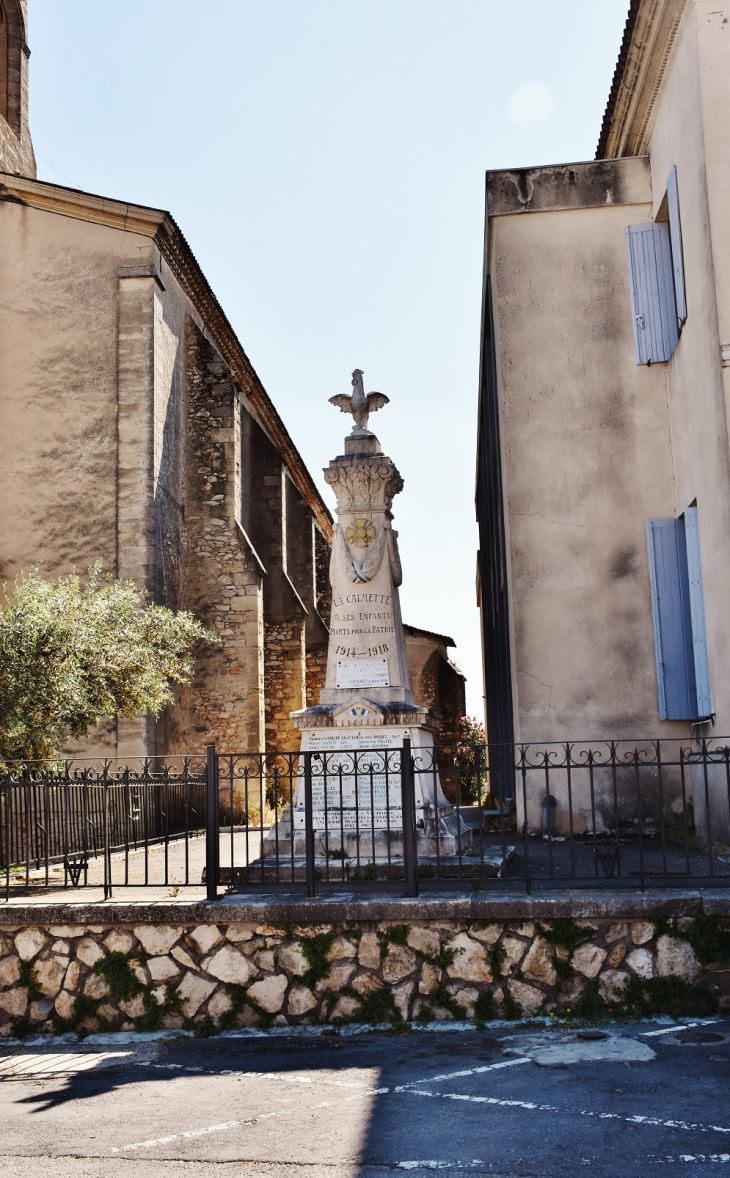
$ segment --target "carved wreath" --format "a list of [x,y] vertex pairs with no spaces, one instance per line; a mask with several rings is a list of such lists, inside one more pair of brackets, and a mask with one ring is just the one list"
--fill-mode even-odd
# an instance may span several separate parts
[[[363,584],[373,580],[381,566],[385,547],[387,546],[391,575],[395,586],[399,586],[402,581],[402,572],[397,543],[397,533],[392,530],[388,522],[384,521],[382,529],[373,541],[369,539],[362,560],[354,556],[341,527],[339,523],[335,525],[334,531],[330,569],[330,583],[335,586],[337,570],[341,571],[354,584]],[[348,538],[352,529],[348,528]]]

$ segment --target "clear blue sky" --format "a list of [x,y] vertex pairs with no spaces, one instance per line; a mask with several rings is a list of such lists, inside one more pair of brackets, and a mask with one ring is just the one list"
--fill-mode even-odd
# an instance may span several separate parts
[[473,507],[485,169],[593,158],[629,0],[203,0],[29,0],[31,120],[40,178],[170,210],[181,226],[249,356],[329,503],[334,504],[320,471],[341,448],[346,419],[326,403],[329,396],[348,390],[351,369],[364,368],[366,388],[384,391],[393,402],[371,420],[406,482],[394,508],[404,566],[402,601],[405,621],[454,636],[456,660],[467,675],[469,711],[482,716],[479,626],[475,600],[476,532]]

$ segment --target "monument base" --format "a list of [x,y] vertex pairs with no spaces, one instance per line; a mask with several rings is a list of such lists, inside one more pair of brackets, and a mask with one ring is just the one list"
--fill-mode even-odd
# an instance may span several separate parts
[[[396,862],[403,859],[403,833],[400,754],[405,740],[409,740],[414,764],[414,785],[418,859],[422,862],[459,856],[471,841],[470,831],[442,791],[435,756],[433,733],[440,719],[426,708],[398,701],[385,703],[351,693],[343,703],[324,704],[291,714],[301,733],[301,751],[312,753],[313,826],[318,857],[359,863]],[[278,856],[305,855],[305,816],[303,767],[300,761],[298,782],[293,801],[264,839],[264,849],[275,844]]]
[[[435,877],[435,870],[429,871],[429,865],[438,866],[438,878],[443,881],[473,881],[477,865],[479,878],[501,878],[506,868],[515,856],[515,846],[483,848],[478,859],[455,855],[449,856],[430,854],[419,845],[419,865],[422,869],[421,876],[426,879]],[[314,863],[317,879],[330,883],[356,884],[377,881],[396,881],[404,878],[403,858],[393,854],[389,857],[363,855],[359,862],[354,854],[342,860],[327,859],[319,853],[315,858]],[[306,878],[306,857],[303,851],[290,854],[290,845],[286,842],[287,856],[276,857],[272,855],[254,860],[247,866],[220,866],[218,876],[220,885],[245,885],[252,882],[304,882]],[[295,838],[295,847],[301,841]]]

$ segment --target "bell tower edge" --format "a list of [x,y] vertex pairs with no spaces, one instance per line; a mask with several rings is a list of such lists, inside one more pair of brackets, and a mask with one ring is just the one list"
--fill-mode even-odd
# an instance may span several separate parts
[[0,0],[0,171],[35,179],[37,174],[36,164],[28,120],[28,62],[30,51],[27,41],[27,0]]

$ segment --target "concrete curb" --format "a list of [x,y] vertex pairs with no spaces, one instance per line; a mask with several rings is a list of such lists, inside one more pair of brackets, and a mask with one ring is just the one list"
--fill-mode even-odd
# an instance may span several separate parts
[[518,920],[548,920],[560,917],[632,920],[704,914],[730,916],[730,889],[657,891],[603,890],[576,890],[532,895],[509,893],[463,895],[427,894],[412,898],[389,894],[359,894],[352,890],[312,899],[272,892],[259,895],[221,897],[216,901],[157,900],[88,902],[80,901],[25,903],[0,901],[0,925],[75,924],[138,924],[142,923],[209,924],[255,921],[283,924],[289,922],[301,925],[353,921]]
[[[50,1045],[72,1045],[82,1050],[107,1046],[118,1047],[131,1044],[144,1044],[196,1039],[194,1032],[179,1030],[161,1030],[157,1032],[123,1032],[90,1034],[79,1040],[75,1033],[68,1033],[58,1036],[41,1035],[29,1036],[22,1039],[8,1037],[2,1040],[0,1051],[7,1047],[43,1047],[47,1049]],[[246,1028],[223,1031],[209,1038],[226,1040],[235,1039],[276,1039],[318,1037],[348,1037],[379,1033],[394,1033],[390,1024],[352,1024],[341,1026],[335,1033],[332,1027],[322,1026],[275,1027],[266,1029]],[[565,1020],[539,1016],[528,1019],[514,1020],[491,1020],[480,1026],[470,1021],[436,1021],[426,1024],[409,1023],[406,1033],[460,1033],[492,1030],[513,1031],[540,1024],[545,1027],[580,1028],[585,1022],[580,1019]],[[673,1028],[710,1025],[727,1021],[723,1016],[703,1019],[690,1016],[673,1019],[669,1015],[635,1021],[631,1026],[653,1026],[666,1028],[668,1033]],[[600,1026],[611,1027],[626,1025],[608,1021]]]

